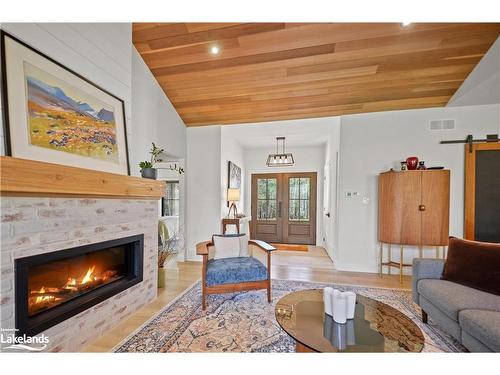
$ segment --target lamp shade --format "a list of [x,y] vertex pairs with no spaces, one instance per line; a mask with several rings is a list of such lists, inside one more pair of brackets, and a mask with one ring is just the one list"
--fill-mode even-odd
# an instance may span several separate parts
[[234,188],[228,188],[227,191],[227,201],[239,201],[240,199],[240,189]]

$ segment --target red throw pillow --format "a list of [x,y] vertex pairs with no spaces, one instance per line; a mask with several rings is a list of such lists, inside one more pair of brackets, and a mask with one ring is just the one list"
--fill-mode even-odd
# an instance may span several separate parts
[[500,244],[471,241],[450,237],[447,258],[442,279],[457,283],[497,295],[500,295]]

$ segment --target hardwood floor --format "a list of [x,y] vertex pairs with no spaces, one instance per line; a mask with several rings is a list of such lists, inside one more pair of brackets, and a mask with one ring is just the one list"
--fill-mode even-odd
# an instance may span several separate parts
[[[290,251],[278,251],[273,254],[272,278],[277,279],[286,279],[328,283],[335,283],[378,287],[411,289],[411,278],[406,275],[403,279],[403,283],[399,284],[399,276],[391,276],[385,275],[381,278],[377,274],[337,271],[333,269],[333,264],[323,247],[310,246],[308,252]],[[148,305],[140,309],[123,322],[84,348],[83,352],[108,352],[119,343],[195,282],[201,277],[201,262],[190,261],[186,262],[177,262],[173,261],[167,267],[166,280],[167,288],[159,289],[157,298]]]
[[286,279],[308,281],[326,283],[334,283],[356,285],[388,288],[405,289],[411,289],[411,277],[407,276],[403,276],[403,283],[399,283],[399,276],[391,275],[393,276],[385,275],[382,277],[374,273],[354,272],[338,271],[333,269],[333,264],[323,247],[310,246],[308,252],[288,251],[277,251],[273,256],[272,278],[277,279]]

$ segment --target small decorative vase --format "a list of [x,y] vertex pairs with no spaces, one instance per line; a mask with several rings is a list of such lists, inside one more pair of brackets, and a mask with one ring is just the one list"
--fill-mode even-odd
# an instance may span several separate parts
[[406,171],[407,169],[407,165],[406,161],[403,161],[399,164],[401,164],[401,171]]
[[327,287],[323,289],[323,294],[324,310],[325,314],[330,315],[328,316],[333,316],[332,305],[333,307],[333,295],[334,289],[330,287]]
[[416,170],[418,165],[418,158],[414,156],[410,157],[408,157],[406,161],[407,166],[408,170]]
[[163,288],[166,286],[165,281],[166,277],[166,272],[165,268],[161,267],[162,268],[158,268],[158,288]]
[[334,290],[333,295],[333,318],[336,323],[344,324],[347,320],[347,301],[346,297],[343,293],[338,290]]
[[157,179],[157,169],[155,168],[145,168],[141,170],[141,176],[144,178],[153,179]]
[[425,165],[425,161],[419,161],[418,168],[416,169],[421,170],[425,170],[427,169]]

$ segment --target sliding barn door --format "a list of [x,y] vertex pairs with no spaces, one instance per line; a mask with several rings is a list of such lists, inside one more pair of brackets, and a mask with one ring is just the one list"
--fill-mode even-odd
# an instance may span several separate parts
[[494,143],[481,143],[473,144],[470,150],[469,145],[465,145],[465,239],[487,242],[500,243],[500,143],[496,142]]

